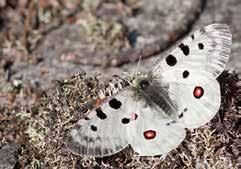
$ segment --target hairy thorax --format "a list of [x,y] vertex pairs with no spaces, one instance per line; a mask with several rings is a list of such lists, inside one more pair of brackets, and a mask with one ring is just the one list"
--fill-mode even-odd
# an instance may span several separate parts
[[131,74],[125,73],[119,76],[115,75],[114,76],[113,80],[107,84],[105,89],[100,91],[100,95],[99,95],[101,99],[105,99],[110,96],[114,96],[120,92],[125,88],[129,88],[131,92],[131,96],[137,101],[141,101],[145,103],[144,105],[147,106],[151,107],[154,111],[161,112],[166,112],[162,115],[165,117],[171,117],[175,119],[177,115],[173,113],[177,112],[177,106],[173,100],[171,100],[170,95],[168,91],[169,86],[167,84],[163,83],[160,77],[156,77],[150,72],[140,72],[136,74]]

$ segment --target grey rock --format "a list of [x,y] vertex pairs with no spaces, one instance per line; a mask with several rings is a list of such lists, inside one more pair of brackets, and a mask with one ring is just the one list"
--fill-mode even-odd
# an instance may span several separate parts
[[132,5],[129,6],[129,13],[121,12],[113,4],[109,3],[105,3],[101,6],[97,12],[97,16],[105,20],[121,22],[125,27],[128,31],[127,33],[127,37],[129,41],[132,48],[124,48],[115,56],[113,53],[110,61],[112,66],[120,65],[139,60],[139,54],[142,49],[142,58],[148,58],[154,55],[163,51],[170,45],[179,38],[183,36],[188,31],[190,27],[196,20],[199,14],[201,13],[204,2],[203,1],[189,0],[180,1],[178,0],[172,0],[168,1],[162,0],[158,0],[148,1],[142,0],[140,1],[134,1]]
[[137,42],[137,47],[142,48],[147,44],[158,43],[161,45],[163,45],[171,41],[171,42],[181,35],[187,31],[189,27],[196,19],[198,15],[202,9],[203,1],[189,0],[172,0],[168,1],[164,0],[155,0],[149,1],[143,0],[138,3],[137,8],[140,12],[134,16],[125,18],[124,22],[127,26],[129,30],[137,30],[140,35]]
[[[184,34],[196,19],[197,15],[201,12],[202,6],[202,1],[190,0],[185,0],[181,2],[178,0],[157,0],[150,2],[143,0],[138,5],[139,14],[128,16],[123,10],[124,16],[119,18],[122,22],[122,26],[126,27],[130,31],[136,29],[140,35],[137,39],[137,44],[135,48],[130,48],[130,46],[123,47],[122,44],[127,42],[123,40],[118,42],[117,46],[107,45],[103,48],[99,48],[99,44],[95,46],[89,42],[89,35],[87,31],[93,27],[84,27],[80,24],[68,25],[64,25],[56,30],[46,35],[46,36],[34,52],[32,55],[43,59],[40,63],[33,65],[26,63],[22,63],[14,64],[12,68],[14,72],[18,72],[11,78],[23,77],[23,81],[37,81],[44,90],[52,89],[54,80],[61,79],[75,73],[85,71],[89,74],[96,72],[104,74],[108,76],[113,73],[117,73],[128,69],[121,67],[115,68],[111,67],[105,68],[103,66],[113,63],[113,65],[118,65],[130,62],[134,62],[139,59],[140,48],[147,45],[152,45],[151,52],[149,48],[143,50],[143,58],[147,58],[163,50],[176,39]],[[80,20],[84,20],[90,15],[79,14]],[[99,18],[105,18],[104,15],[99,13]],[[101,43],[107,44],[110,42],[104,42],[101,38]],[[105,3],[101,5],[99,10],[106,5]],[[113,18],[112,23],[117,22]],[[117,63],[111,62],[116,59]],[[49,73],[42,73],[46,70]],[[103,65],[98,67],[97,65]],[[114,4],[113,6],[118,6]]]
[[13,168],[17,165],[19,152],[20,148],[20,146],[16,144],[6,144],[8,145],[4,145],[0,150],[0,169],[15,169]]

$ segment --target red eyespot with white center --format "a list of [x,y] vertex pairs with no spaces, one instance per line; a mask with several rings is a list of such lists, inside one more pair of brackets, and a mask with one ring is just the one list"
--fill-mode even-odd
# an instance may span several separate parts
[[156,137],[156,131],[152,130],[148,130],[143,133],[146,140],[147,139],[149,139],[147,140],[152,139]]
[[200,86],[196,86],[194,89],[193,94],[195,98],[201,98],[203,96],[204,92],[203,88]]

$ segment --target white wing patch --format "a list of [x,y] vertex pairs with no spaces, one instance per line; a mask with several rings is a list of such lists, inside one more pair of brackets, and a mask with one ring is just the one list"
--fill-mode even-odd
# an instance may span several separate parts
[[151,120],[142,119],[141,122],[136,123],[135,127],[136,131],[128,134],[132,134],[132,139],[130,139],[130,143],[135,152],[136,152],[141,156],[153,156],[158,155],[165,154],[176,148],[184,139],[186,134],[185,130],[179,126],[175,124],[170,125],[166,125],[166,121],[162,119],[149,119]]
[[220,107],[221,101],[220,89],[219,84],[216,80],[215,80],[207,84],[201,83],[200,82],[199,86],[189,85],[185,85],[174,83],[170,85],[170,90],[171,98],[177,102],[179,115],[177,122],[184,128],[196,128],[201,126],[205,124],[211,120],[215,115],[218,111]]
[[231,43],[232,37],[228,26],[223,24],[212,24],[194,32],[191,36],[186,38],[173,50],[168,54],[161,61],[157,63],[153,70],[153,74],[163,79],[163,81],[168,82],[191,84],[207,83],[211,80],[215,80],[223,71],[228,61],[231,49]]
[[131,115],[128,110],[128,106],[132,105],[127,98],[130,97],[126,95],[127,91],[125,91],[118,94],[115,98],[111,98],[100,107],[95,109],[90,112],[88,116],[84,119],[79,120],[77,126],[73,129],[71,131],[67,142],[67,146],[73,153],[82,155],[95,156],[105,156],[113,154],[121,150],[126,147],[129,143],[127,139],[127,129],[128,125],[124,125],[129,119]]
[[147,106],[143,103],[139,102],[139,104],[134,105],[138,108],[134,110],[138,113],[138,119],[131,124],[131,130],[128,130],[129,142],[133,149],[141,156],[153,156],[167,153],[178,146],[185,138],[186,133],[183,127],[178,125],[177,123],[173,123],[172,119],[163,118],[159,115],[161,110]]

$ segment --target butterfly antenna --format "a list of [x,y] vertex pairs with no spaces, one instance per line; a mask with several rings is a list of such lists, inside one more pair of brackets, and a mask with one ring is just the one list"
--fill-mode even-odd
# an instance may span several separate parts
[[141,49],[139,56],[138,64],[136,69],[135,72],[137,74],[139,70],[140,64],[140,63],[142,56],[143,51]]

